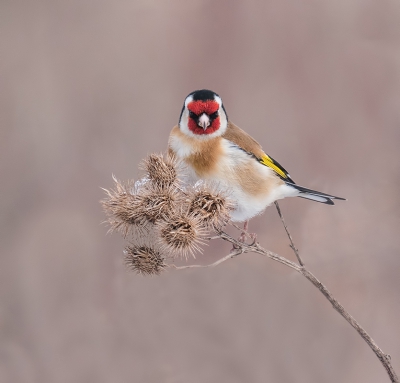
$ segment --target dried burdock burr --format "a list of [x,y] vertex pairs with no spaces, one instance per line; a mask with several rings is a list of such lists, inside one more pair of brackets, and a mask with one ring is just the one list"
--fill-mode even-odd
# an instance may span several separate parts
[[194,190],[189,195],[190,200],[189,205],[189,214],[193,214],[195,216],[205,225],[210,228],[223,226],[227,224],[230,218],[230,212],[234,209],[235,205],[226,195],[227,194],[223,192],[216,187],[211,185],[202,185],[201,187],[192,189]]
[[140,167],[146,171],[147,175],[151,182],[161,188],[168,188],[178,183],[177,168],[177,162],[175,158],[171,155],[154,154],[150,154],[147,158],[143,160]]
[[126,247],[124,251],[125,255],[125,263],[128,269],[135,271],[139,274],[146,275],[158,275],[167,268],[164,257],[160,253],[160,252],[153,248],[145,245],[141,246],[137,245],[132,245]]
[[154,184],[148,187],[147,187],[141,191],[141,210],[146,218],[149,222],[154,223],[158,220],[172,215],[177,205],[182,198],[179,191],[175,188],[171,187],[161,187]]
[[201,245],[204,244],[203,236],[206,232],[206,228],[196,216],[179,213],[169,217],[165,220],[161,221],[157,224],[158,234],[158,240],[161,251],[162,251],[173,257],[183,257],[187,259],[188,253],[194,257],[195,257],[195,252],[201,252]]
[[140,229],[144,227],[146,223],[146,217],[143,205],[143,197],[135,192],[134,182],[130,181],[123,183],[113,177],[115,184],[115,188],[110,190],[103,189],[107,195],[105,199],[101,201],[102,206],[108,217],[108,221],[110,225],[110,231],[120,231],[125,237],[133,225]]

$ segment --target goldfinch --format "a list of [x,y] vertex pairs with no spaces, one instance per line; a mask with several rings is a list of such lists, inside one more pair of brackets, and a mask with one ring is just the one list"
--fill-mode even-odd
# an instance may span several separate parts
[[264,152],[260,144],[249,135],[229,120],[221,99],[219,95],[212,91],[204,89],[192,92],[186,98],[179,119],[179,124],[172,129],[169,139],[169,151],[186,164],[192,179],[216,182],[220,185],[222,189],[227,191],[236,204],[235,210],[230,214],[233,222],[245,222],[246,227],[249,219],[261,213],[264,209],[275,201],[287,197],[300,197],[327,204],[334,205],[333,199],[345,200],[342,198],[305,188],[296,184],[286,170],[276,161]]

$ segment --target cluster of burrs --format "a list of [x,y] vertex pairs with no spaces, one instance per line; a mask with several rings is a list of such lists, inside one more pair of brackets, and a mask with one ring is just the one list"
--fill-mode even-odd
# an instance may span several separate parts
[[187,259],[188,255],[195,257],[195,253],[201,253],[201,248],[210,232],[218,231],[229,222],[230,212],[234,207],[233,203],[220,188],[216,185],[199,182],[191,184],[181,175],[185,174],[184,167],[175,160],[171,155],[151,154],[140,164],[145,173],[144,177],[138,181],[121,182],[114,177],[115,187],[109,191],[105,189],[106,197],[101,203],[108,217],[111,232],[118,231],[129,240],[129,244],[125,249],[125,261],[128,268],[145,275],[159,274],[168,267],[171,261],[178,257]]

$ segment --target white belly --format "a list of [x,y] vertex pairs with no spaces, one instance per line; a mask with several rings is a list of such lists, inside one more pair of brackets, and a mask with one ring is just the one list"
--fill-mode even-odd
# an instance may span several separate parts
[[262,198],[255,198],[245,193],[239,189],[233,190],[232,197],[237,202],[237,206],[235,210],[231,213],[231,218],[233,222],[241,222],[246,221],[255,216],[262,213],[265,209],[267,207],[277,200],[289,196],[287,192],[291,194],[291,190],[285,190],[289,188],[289,187],[285,185],[279,185],[276,190],[270,193]]

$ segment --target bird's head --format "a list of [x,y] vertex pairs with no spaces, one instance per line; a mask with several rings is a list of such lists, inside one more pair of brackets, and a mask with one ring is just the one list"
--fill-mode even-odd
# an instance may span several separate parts
[[202,90],[197,90],[191,93],[186,97],[180,117],[179,124],[180,130],[187,135],[204,138],[210,138],[222,135],[227,128],[228,118],[221,99],[215,92],[204,89]]

